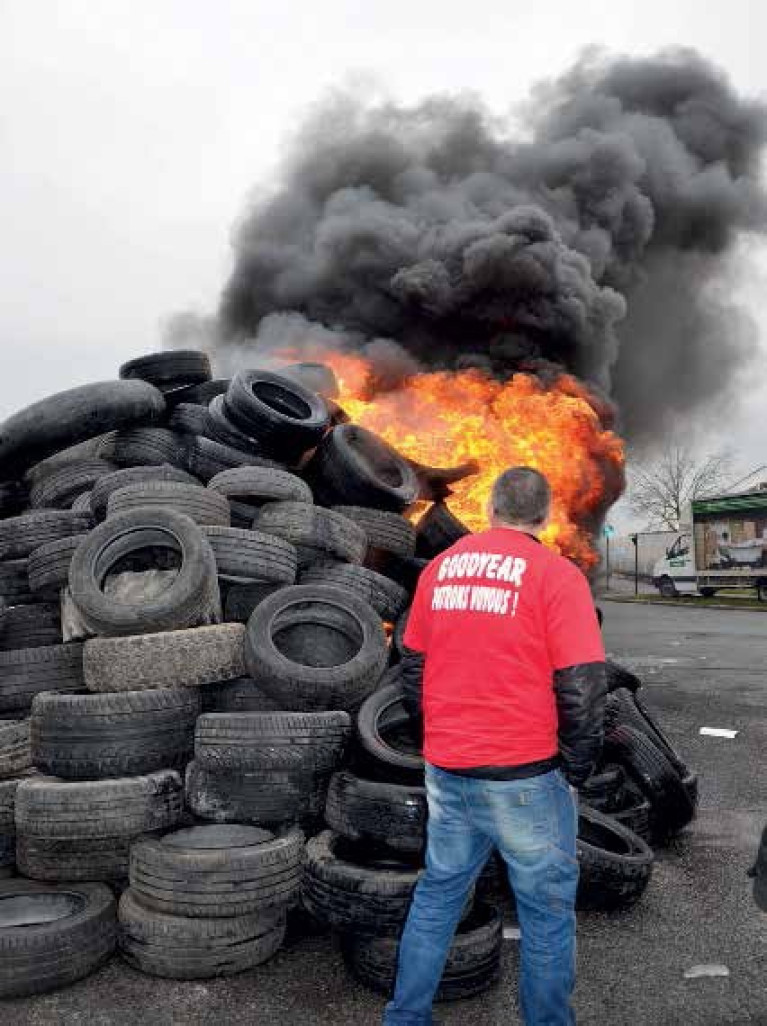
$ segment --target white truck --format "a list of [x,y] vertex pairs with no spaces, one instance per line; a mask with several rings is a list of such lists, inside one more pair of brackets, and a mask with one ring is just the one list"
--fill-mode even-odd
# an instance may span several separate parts
[[767,489],[740,494],[717,496],[696,500],[691,503],[691,528],[682,531],[666,551],[665,557],[657,561],[653,569],[653,582],[663,596],[672,597],[682,594],[698,594],[709,597],[724,589],[755,589],[760,601],[767,601]]

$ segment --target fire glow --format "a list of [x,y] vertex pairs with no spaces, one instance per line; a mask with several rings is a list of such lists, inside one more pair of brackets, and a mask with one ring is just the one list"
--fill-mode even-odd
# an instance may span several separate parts
[[491,485],[501,471],[512,465],[528,465],[541,471],[551,483],[554,497],[552,519],[543,536],[544,542],[589,569],[598,562],[591,534],[600,516],[621,491],[625,451],[620,437],[603,425],[595,400],[578,380],[566,373],[544,386],[534,375],[519,373],[506,382],[497,381],[476,369],[425,372],[412,375],[394,391],[375,391],[372,366],[361,356],[324,351],[320,359],[333,368],[340,385],[339,403],[354,422],[373,431],[409,458],[428,465],[447,467],[475,459],[480,472],[450,486],[453,493],[446,503],[454,514],[473,531],[487,528],[486,507]]

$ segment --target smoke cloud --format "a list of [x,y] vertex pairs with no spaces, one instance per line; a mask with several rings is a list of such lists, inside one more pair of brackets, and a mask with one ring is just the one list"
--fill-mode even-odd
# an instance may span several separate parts
[[590,54],[562,78],[537,88],[526,106],[520,138],[470,98],[433,98],[413,107],[367,106],[340,95],[319,108],[300,129],[275,194],[248,211],[235,232],[235,267],[221,298],[216,333],[223,353],[250,346],[333,344],[365,351],[397,376],[419,365],[431,368],[477,365],[505,378],[517,370],[563,366],[618,401],[624,431],[638,443],[658,435],[672,416],[686,415],[726,392],[755,350],[754,329],[718,283],[728,276],[737,240],[745,233],[765,233],[767,198],[759,179],[761,151],[767,137],[767,112],[762,104],[738,97],[721,71],[692,51],[674,51],[648,59],[611,58]]

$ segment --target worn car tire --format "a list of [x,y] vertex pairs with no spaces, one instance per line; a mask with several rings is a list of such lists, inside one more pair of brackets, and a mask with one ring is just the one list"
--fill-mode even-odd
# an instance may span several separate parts
[[183,789],[180,774],[171,770],[161,770],[146,775],[93,781],[67,782],[48,777],[34,777],[21,783],[16,792],[17,862],[21,873],[34,879],[51,880],[97,880],[118,882],[127,879],[129,850],[132,842],[141,835],[167,830],[179,825],[183,811]]
[[[477,903],[471,913],[459,926],[452,941],[435,999],[439,1003],[477,996],[497,984],[500,977],[500,966],[503,941],[503,923],[499,911],[490,905]],[[399,943],[396,937],[367,934],[346,934],[343,939],[342,946],[345,962],[354,976],[362,983],[377,992],[388,996],[392,993],[396,976]]]
[[245,628],[238,624],[222,624],[159,633],[111,638],[96,638],[87,640],[84,647],[83,666],[85,685],[92,692],[124,692],[163,689],[187,690],[241,676],[245,673],[244,652]]
[[160,464],[123,468],[103,477],[94,485],[91,495],[91,509],[96,520],[102,520],[106,517],[109,498],[113,492],[133,484],[156,482],[176,482],[190,484],[197,484],[196,479],[186,471],[178,467],[167,464]]
[[213,427],[207,406],[185,403],[180,403],[174,407],[167,421],[168,429],[178,434],[184,434],[214,438]]
[[311,489],[302,479],[287,471],[264,467],[241,467],[225,471],[213,478],[208,484],[208,488],[218,492],[230,499],[239,499],[256,508],[273,501],[294,501],[312,504],[313,500]]
[[94,459],[65,463],[52,469],[50,473],[30,487],[30,502],[33,507],[51,509],[55,508],[64,509],[70,508],[75,500],[82,494],[91,490],[96,481],[114,471],[114,465],[104,460]]
[[324,584],[347,589],[365,601],[387,622],[394,622],[402,614],[408,603],[408,594],[400,585],[374,570],[352,564],[334,563],[317,563],[302,569],[299,579],[299,584]]
[[592,808],[605,813],[612,813],[620,807],[626,780],[623,768],[619,765],[603,766],[591,775],[578,789],[580,798]]
[[365,507],[335,505],[334,509],[363,528],[368,540],[368,554],[378,551],[406,559],[412,558],[415,554],[416,536],[414,525],[397,513]]
[[397,936],[403,927],[420,871],[416,866],[371,852],[367,846],[346,840],[329,829],[308,840],[301,900],[306,910],[321,921],[342,932]]
[[247,623],[257,606],[268,597],[285,587],[284,583],[252,581],[242,584],[220,579],[224,609],[224,621],[231,622]]
[[199,693],[189,689],[150,691],[125,691],[118,694],[40,694],[33,700],[31,719],[31,746],[34,765],[44,773],[66,780],[91,780],[147,774],[162,769],[182,769],[193,755],[195,723],[201,706]]
[[212,770],[194,760],[187,765],[185,787],[186,801],[189,808],[200,819],[218,823],[249,823],[266,826],[296,823],[307,814],[314,782],[311,771],[300,753],[280,753],[270,761],[280,768],[237,769],[232,771]]
[[328,409],[322,398],[295,380],[264,370],[244,370],[235,374],[224,398],[224,409],[234,424],[255,437],[265,452],[272,452],[288,463],[317,445],[329,425]]
[[93,524],[92,515],[65,510],[36,510],[20,516],[0,521],[0,560],[17,560],[26,558],[36,549],[49,542],[90,531]]
[[[209,544],[199,527],[187,516],[171,509],[142,507],[112,516],[94,529],[75,552],[70,569],[69,584],[73,599],[85,623],[94,633],[106,635],[140,634],[194,626],[217,610],[220,600],[217,583],[215,559]],[[101,585],[113,567],[125,556],[153,545],[173,548],[180,553],[181,565],[174,581],[163,593],[139,606],[116,602],[105,595]]]
[[641,682],[639,678],[626,668],[612,660],[608,659],[605,662],[607,687],[608,693],[618,689],[623,688],[635,693],[641,686]]
[[254,525],[256,530],[275,535],[315,553],[310,559],[302,558],[299,550],[299,565],[331,557],[348,563],[361,564],[367,551],[367,538],[362,528],[336,512],[310,504],[286,501],[270,503],[262,508]]
[[295,548],[291,543],[273,535],[239,528],[215,526],[204,526],[203,531],[213,550],[219,575],[239,582],[254,581],[285,584],[291,584],[296,580],[298,560]]
[[631,727],[617,725],[606,730],[604,748],[606,757],[621,764],[628,774],[651,802],[656,830],[663,834],[672,834],[678,832],[694,818],[694,807],[680,777],[663,752],[643,733]]
[[63,644],[60,606],[56,604],[40,604],[13,606],[0,610],[0,651],[7,651]]
[[203,685],[201,689],[202,701],[202,712],[210,713],[276,712],[281,710],[281,703],[262,690],[250,677],[243,676],[218,683]]
[[186,436],[171,431],[166,428],[137,428],[116,432],[104,439],[98,450],[98,455],[120,467],[129,468],[140,466],[170,465],[184,469],[186,461]]
[[55,452],[105,432],[136,424],[151,424],[161,419],[165,411],[165,404],[161,393],[151,385],[138,381],[111,381],[85,385],[50,396],[11,416],[0,425],[0,476],[12,476],[10,472],[25,468]]
[[154,507],[174,509],[188,516],[199,525],[227,527],[230,525],[230,508],[226,497],[199,486],[175,482],[155,481],[143,482],[126,486],[115,491],[109,497],[107,509],[107,518],[139,508]]
[[577,910],[602,911],[631,908],[643,895],[651,878],[654,858],[652,850],[645,841],[612,818],[587,807],[580,806],[577,851],[580,870],[576,903]]
[[30,709],[33,698],[39,693],[49,691],[74,691],[83,689],[83,646],[77,642],[64,645],[50,645],[42,647],[0,652],[0,712],[24,712]]
[[97,883],[54,885],[37,883],[27,880],[0,881],[0,998],[22,997],[63,987],[90,974],[108,959],[115,947],[117,934],[116,903],[110,888]]
[[255,682],[273,697],[285,702],[285,709],[297,711],[355,710],[377,685],[387,660],[386,641],[380,619],[373,609],[360,599],[337,588],[318,585],[299,585],[282,589],[259,604],[248,622],[245,655],[248,672]]
[[402,512],[418,498],[419,486],[413,466],[395,450],[372,432],[353,424],[339,424],[325,435],[307,469],[315,496],[326,505],[341,504]]
[[371,843],[408,855],[418,855],[423,851],[425,843],[427,811],[426,792],[423,786],[365,780],[345,770],[332,775],[329,787],[325,815],[328,825],[341,836],[351,840]]
[[160,838],[148,838],[136,842],[131,851],[129,880],[135,897],[145,907],[171,915],[217,918],[237,916],[268,910],[285,910],[297,904],[305,844],[303,835],[298,828],[290,827],[277,832],[236,824],[210,824],[180,830]]
[[75,551],[87,535],[82,533],[49,542],[35,549],[29,556],[27,570],[29,586],[35,594],[53,589],[58,591],[67,586],[72,559]]
[[138,379],[148,382],[163,392],[204,383],[211,379],[210,359],[206,353],[195,350],[170,350],[162,352],[150,354],[130,360],[119,366],[119,377],[123,379]]
[[[26,771],[32,767],[32,755],[30,741],[30,719],[14,721],[0,720],[0,780],[14,777]],[[0,825],[0,834],[4,833],[1,823]]]
[[119,942],[120,952],[129,965],[147,974],[174,979],[203,979],[236,974],[258,966],[274,955],[283,944],[285,929],[284,912],[246,914],[224,918],[196,918],[169,915],[144,907],[130,889],[123,893],[119,906]]
[[270,757],[281,750],[305,755],[307,765],[315,772],[331,772],[341,764],[351,733],[351,719],[345,712],[293,713],[282,712],[262,713],[241,713],[232,714],[218,713],[200,715],[196,726],[194,751],[196,760],[203,766],[217,770],[256,769],[263,765],[264,749]]
[[282,469],[281,465],[272,460],[198,435],[188,437],[185,468],[202,482],[207,483],[213,478],[224,471],[235,467],[246,466],[271,467]]
[[5,607],[22,606],[35,603],[37,599],[31,589],[28,573],[28,559],[17,559],[0,562],[0,599]]
[[438,502],[431,506],[427,512],[418,522],[416,526],[416,551],[418,555],[428,559],[434,558],[470,532],[468,528],[455,516],[443,502]]
[[423,785],[424,764],[420,741],[416,734],[416,726],[403,705],[403,690],[398,678],[398,672],[395,668],[389,671],[379,687],[365,700],[358,713],[356,728],[357,756],[366,773],[375,779],[389,780],[419,786]]

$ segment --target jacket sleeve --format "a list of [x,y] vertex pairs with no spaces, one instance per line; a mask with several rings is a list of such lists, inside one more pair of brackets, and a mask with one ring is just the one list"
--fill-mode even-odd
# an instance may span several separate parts
[[606,672],[604,662],[588,662],[556,670],[554,674],[554,687],[557,705],[559,749],[565,775],[572,786],[580,787],[593,771],[601,752],[603,740],[606,687]]
[[424,657],[421,653],[405,647],[400,664],[400,678],[403,688],[403,703],[408,713],[413,719],[422,715],[422,692]]

